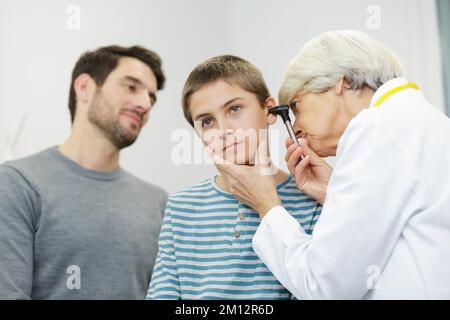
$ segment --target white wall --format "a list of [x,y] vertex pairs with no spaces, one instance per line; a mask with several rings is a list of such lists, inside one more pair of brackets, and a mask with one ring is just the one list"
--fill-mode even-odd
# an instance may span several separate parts
[[[178,0],[126,1],[122,0],[106,1],[58,1],[50,0],[6,1],[0,0],[0,7],[2,26],[0,37],[2,60],[0,76],[1,103],[0,116],[9,126],[2,126],[3,131],[9,131],[21,110],[27,109],[29,113],[25,127],[13,152],[14,158],[26,156],[49,146],[62,143],[69,134],[70,124],[67,102],[72,68],[81,53],[89,49],[111,44],[129,45],[140,44],[157,51],[162,57],[167,78],[167,88],[159,94],[157,104],[137,143],[124,151],[122,161],[124,167],[148,181],[156,183],[171,191],[209,176],[215,172],[215,168],[197,165],[193,167],[175,166],[171,161],[171,132],[177,128],[191,129],[181,114],[180,100],[183,83],[191,69],[202,60],[227,51],[230,46],[229,25],[230,21],[228,3],[221,1],[195,0],[195,6],[189,1]],[[65,11],[73,3],[81,8],[81,30],[68,30],[66,23],[69,16]]]
[[[166,89],[159,94],[157,107],[152,111],[150,120],[136,144],[123,152],[122,166],[147,180],[160,185],[172,192],[212,175],[216,171],[211,165],[175,165],[171,160],[171,153],[177,142],[170,139],[175,129],[191,130],[182,115],[180,103],[181,89],[190,70],[205,59],[214,55],[229,53],[240,55],[258,65],[263,71],[272,93],[276,96],[286,66],[306,41],[321,32],[336,29],[356,29],[367,32],[393,49],[404,63],[408,79],[418,83],[432,103],[443,109],[440,56],[434,1],[424,0],[343,0],[339,1],[327,0],[302,1],[298,0],[127,0],[90,0],[55,1],[49,0],[0,0],[0,163],[4,158],[7,147],[13,139],[12,135],[26,110],[29,115],[11,153],[14,158],[26,156],[49,146],[62,143],[70,131],[67,103],[71,71],[81,52],[104,45],[115,44],[127,45],[140,44],[155,50],[162,56],[168,80]],[[279,123],[272,139],[272,152],[283,168],[283,142],[286,135],[283,127]],[[66,25],[69,15],[66,11],[70,5],[77,5],[81,10],[81,30],[69,30]],[[370,30],[366,26],[369,16],[366,9],[372,5],[377,5],[381,11],[380,29]]]

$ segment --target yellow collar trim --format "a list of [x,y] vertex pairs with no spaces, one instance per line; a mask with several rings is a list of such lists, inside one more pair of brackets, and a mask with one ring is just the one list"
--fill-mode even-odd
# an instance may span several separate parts
[[404,90],[408,88],[412,88],[418,90],[420,90],[418,86],[414,83],[410,82],[405,84],[394,88],[390,90],[383,95],[375,102],[374,107],[378,107],[388,98],[392,95],[400,91]]

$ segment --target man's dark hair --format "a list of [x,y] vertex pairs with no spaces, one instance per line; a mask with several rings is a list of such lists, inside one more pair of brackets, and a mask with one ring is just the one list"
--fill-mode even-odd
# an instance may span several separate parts
[[157,89],[159,90],[163,89],[165,82],[165,76],[162,69],[162,61],[158,54],[150,50],[140,46],[124,47],[115,45],[113,46],[102,47],[94,51],[89,51],[83,54],[77,62],[72,73],[72,77],[69,98],[69,108],[72,122],[74,121],[76,109],[76,94],[74,88],[74,82],[77,77],[82,74],[85,73],[90,75],[98,86],[102,86],[108,76],[117,66],[121,57],[129,57],[137,59],[149,66],[155,75],[157,82]]

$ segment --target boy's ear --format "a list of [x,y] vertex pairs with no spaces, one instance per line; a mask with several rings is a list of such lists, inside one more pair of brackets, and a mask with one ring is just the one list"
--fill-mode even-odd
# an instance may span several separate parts
[[[271,96],[271,97],[268,98],[265,103],[265,106],[267,109],[268,110],[276,106],[276,102],[275,98]],[[267,112],[267,121],[268,125],[272,125],[276,123],[277,119],[277,116],[271,113]]]

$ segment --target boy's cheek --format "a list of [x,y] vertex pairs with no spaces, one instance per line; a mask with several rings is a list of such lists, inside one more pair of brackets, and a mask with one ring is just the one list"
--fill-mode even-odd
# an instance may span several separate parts
[[249,143],[246,148],[246,152],[247,162],[251,164],[254,164],[255,157],[257,149],[257,141],[256,144],[253,140],[253,142]]
[[[253,158],[256,152],[258,146],[259,136],[252,131],[248,131],[234,130],[233,135],[229,135],[225,141],[217,130],[211,129],[204,132],[201,137],[203,144],[207,147],[213,150],[216,154],[224,156],[234,154],[245,155],[245,158]],[[228,145],[233,143],[239,143],[239,145],[234,148],[231,148],[224,151],[224,148]]]
[[223,139],[218,136],[212,135],[210,136],[203,136],[202,139],[204,145],[209,148],[213,150],[216,154],[221,155],[224,147],[225,147]]

